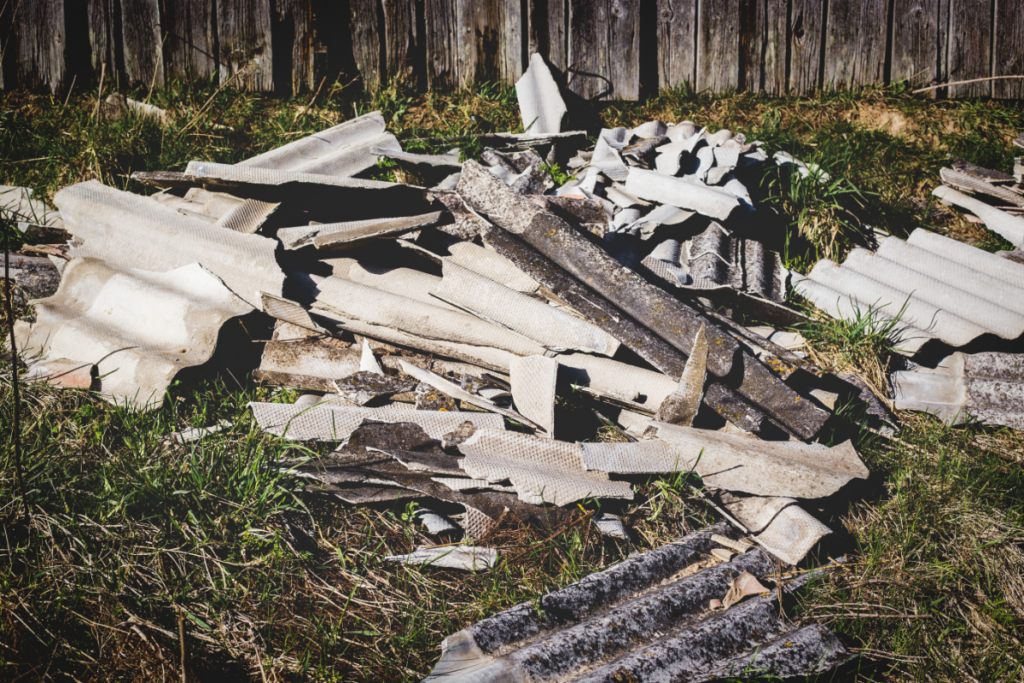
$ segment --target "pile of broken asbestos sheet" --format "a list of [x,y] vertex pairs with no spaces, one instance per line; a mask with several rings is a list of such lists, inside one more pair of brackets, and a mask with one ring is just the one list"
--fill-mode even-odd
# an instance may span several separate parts
[[[945,204],[969,211],[968,220],[980,223],[1015,247],[995,254],[919,228],[905,241],[891,236],[881,239],[877,250],[855,249],[842,265],[826,260],[817,263],[807,276],[794,276],[794,288],[818,307],[836,318],[851,320],[869,315],[880,328],[891,327],[896,349],[905,357],[890,377],[894,408],[932,413],[953,425],[972,418],[984,423],[1024,429],[1024,356],[1020,338],[1024,331],[1024,197],[1024,157],[1017,157],[1013,175],[980,167],[959,159],[940,171],[943,184],[932,193]],[[1014,144],[1024,149],[1024,134]]]

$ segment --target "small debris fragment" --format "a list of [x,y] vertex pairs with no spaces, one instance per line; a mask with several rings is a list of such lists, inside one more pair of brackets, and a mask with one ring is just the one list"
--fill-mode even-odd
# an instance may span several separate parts
[[385,560],[391,562],[398,562],[411,565],[430,566],[477,572],[489,570],[497,561],[498,551],[494,549],[475,546],[442,546],[438,547],[420,547],[411,554],[403,555],[386,556]]

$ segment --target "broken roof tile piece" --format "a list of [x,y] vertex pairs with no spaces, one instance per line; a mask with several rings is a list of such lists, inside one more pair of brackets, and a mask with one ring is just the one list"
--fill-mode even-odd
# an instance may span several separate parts
[[969,354],[957,352],[938,360],[933,367],[921,366],[909,371],[895,372],[892,377],[894,388],[894,405],[896,409],[933,413],[949,424],[962,423],[969,416],[988,424],[1002,425],[1024,430],[1024,355],[992,352]]
[[58,292],[53,297],[36,301],[36,323],[18,321],[15,326],[19,352],[29,358],[74,360],[81,365],[95,365],[100,379],[100,393],[109,401],[129,404],[140,410],[160,407],[173,376],[183,368],[203,364],[213,355],[221,326],[230,318],[251,312],[253,308],[230,291],[218,278],[194,262],[165,272],[151,272],[87,258],[75,258],[66,265]]
[[832,317],[850,320],[871,313],[880,326],[898,317],[894,332],[896,350],[905,353],[916,353],[928,340],[937,339],[953,346],[961,346],[984,334],[993,334],[1006,339],[1015,339],[1024,333],[1024,297],[1019,296],[1024,284],[1024,266],[957,241],[917,228],[906,242],[893,237],[884,238],[876,253],[856,248],[842,265],[826,260],[819,261],[806,277],[794,274],[794,289]]
[[562,121],[567,111],[565,103],[561,96],[558,86],[543,58],[535,52],[530,59],[529,67],[515,85],[524,132],[539,134],[556,134],[561,132]]
[[516,409],[531,421],[539,425],[549,437],[553,437],[554,433],[556,386],[558,371],[558,363],[555,359],[542,356],[530,356],[528,357],[514,357],[510,366],[511,389]]

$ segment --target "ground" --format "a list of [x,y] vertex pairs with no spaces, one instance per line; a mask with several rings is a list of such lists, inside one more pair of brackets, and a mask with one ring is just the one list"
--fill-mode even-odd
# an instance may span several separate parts
[[[250,399],[292,401],[294,392],[260,387],[245,377],[183,378],[172,386],[164,408],[137,415],[82,393],[23,385],[21,432],[30,523],[25,524],[13,466],[11,365],[0,365],[0,445],[0,680],[161,680],[180,676],[180,634],[184,634],[189,680],[420,680],[438,659],[440,639],[485,616],[570,582],[638,550],[654,547],[711,520],[686,477],[641,481],[638,501],[621,509],[639,534],[636,545],[601,537],[590,523],[577,523],[547,534],[505,525],[489,543],[505,552],[505,561],[481,575],[398,567],[382,560],[425,541],[407,507],[349,508],[314,493],[268,464],[317,452],[261,433],[244,406]],[[855,443],[874,474],[831,524],[840,534],[812,563],[848,552],[847,568],[812,586],[792,616],[826,621],[861,658],[823,680],[1013,681],[1024,676],[1024,498],[1021,432],[973,424],[947,427],[930,417],[899,413],[902,430],[894,439],[858,429]],[[576,125],[633,125],[653,118],[729,128],[825,168],[835,180],[825,186],[766,176],[763,194],[772,194],[780,217],[765,226],[778,233],[787,265],[801,271],[820,257],[842,258],[870,226],[901,235],[920,225],[992,251],[1005,246],[996,236],[929,200],[949,154],[1004,172],[1013,166],[1011,140],[1024,130],[1024,104],[983,101],[936,101],[892,89],[780,99],[748,95],[715,97],[674,90],[645,103],[613,102],[579,115]],[[441,151],[459,145],[469,157],[481,151],[474,140],[459,138],[488,126],[513,131],[520,123],[512,89],[487,84],[459,93],[416,95],[394,86],[364,93],[341,85],[288,101],[192,83],[176,83],[150,98],[175,114],[168,127],[135,119],[108,122],[96,116],[96,93],[73,94],[67,99],[7,93],[0,107],[0,183],[29,186],[47,200],[64,185],[96,177],[122,189],[145,191],[127,177],[135,170],[182,170],[191,158],[231,163],[367,111],[380,108],[405,147]],[[855,372],[881,390],[892,351],[886,338],[819,317],[801,330],[825,368]],[[613,438],[581,398],[560,404],[558,417],[594,438]],[[181,427],[210,425],[223,418],[232,428],[194,445],[163,447],[160,438]]]

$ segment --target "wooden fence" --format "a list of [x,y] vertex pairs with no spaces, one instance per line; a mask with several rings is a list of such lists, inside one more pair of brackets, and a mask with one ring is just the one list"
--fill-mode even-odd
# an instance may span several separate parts
[[[398,76],[419,87],[451,87],[485,78],[513,81],[521,75],[531,53],[539,52],[560,70],[569,70],[571,88],[581,96],[634,99],[658,88],[686,83],[701,91],[762,90],[772,94],[799,93],[826,86],[839,88],[907,80],[918,85],[1024,73],[1024,0],[515,0],[507,3],[496,0],[6,0],[0,13],[0,88],[25,87],[64,95],[73,85],[93,87],[103,73],[119,82],[159,87],[172,78],[191,76],[234,82],[249,89],[287,93],[312,89],[324,78],[360,78],[367,84]],[[938,96],[1024,98],[1024,79],[1004,79],[943,88]]]

